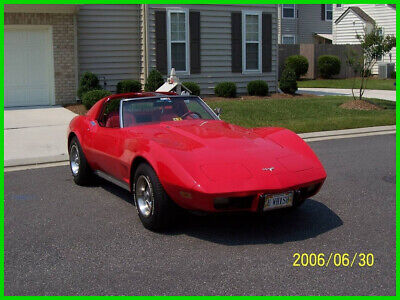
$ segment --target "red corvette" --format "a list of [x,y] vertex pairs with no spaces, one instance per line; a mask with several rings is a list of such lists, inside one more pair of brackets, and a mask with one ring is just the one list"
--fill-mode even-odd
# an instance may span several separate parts
[[167,226],[178,207],[194,211],[216,212],[237,211],[261,212],[277,208],[297,207],[319,191],[326,177],[326,173],[318,158],[306,143],[293,132],[282,128],[259,128],[247,129],[221,121],[217,115],[198,96],[178,96],[174,94],[144,93],[129,93],[110,96],[99,101],[83,116],[76,116],[69,125],[68,144],[71,171],[75,182],[80,185],[87,183],[91,176],[95,174],[129,190],[133,195],[139,216],[145,227],[156,231]]

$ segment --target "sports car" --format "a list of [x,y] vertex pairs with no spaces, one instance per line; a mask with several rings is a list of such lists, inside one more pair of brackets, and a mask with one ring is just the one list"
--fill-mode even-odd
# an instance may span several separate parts
[[311,149],[298,135],[288,129],[271,127],[261,128],[245,128],[222,121],[219,117],[200,97],[170,93],[129,93],[112,95],[98,101],[85,115],[76,117],[71,121],[68,131],[68,146],[72,175],[76,184],[81,185],[88,183],[94,174],[125,188],[131,193],[141,221],[146,228],[153,230],[161,230],[167,227],[176,216],[176,212],[182,209],[200,212],[222,212],[245,211],[260,213],[274,209],[295,208],[319,191],[326,178],[326,173],[318,158]]

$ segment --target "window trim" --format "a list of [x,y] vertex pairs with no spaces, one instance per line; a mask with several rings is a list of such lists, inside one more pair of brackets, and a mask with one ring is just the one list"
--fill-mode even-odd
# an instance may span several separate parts
[[325,21],[328,21],[329,22],[333,20],[333,4],[330,5],[332,5],[332,9],[328,11],[332,12],[331,13],[332,15],[332,18],[330,19],[327,18],[327,14],[328,12],[327,5],[329,4],[324,4],[325,6]]
[[[282,19],[295,19],[296,17],[296,4],[282,4],[282,11],[281,13]],[[283,11],[284,13],[284,5],[293,5],[293,17],[285,17]],[[288,9],[290,8],[285,8]]]
[[[242,74],[261,74],[262,72],[262,12],[260,11],[242,11]],[[258,41],[256,42],[247,42],[246,39],[246,16],[248,15],[254,15],[258,16]],[[246,47],[247,43],[257,43],[258,45],[258,69],[247,69],[246,66]]]
[[175,8],[173,9],[167,9],[167,65],[167,69],[168,67],[167,73],[169,74],[171,67],[172,62],[171,51],[171,44],[173,43],[171,40],[171,13],[184,13],[185,17],[185,46],[186,44],[185,50],[186,58],[185,63],[185,67],[186,67],[184,71],[180,70],[175,70],[177,74],[186,75],[190,75],[190,56],[189,58],[190,50],[189,27],[189,10],[186,8]]
[[[296,36],[293,34],[283,34],[281,39],[281,43],[284,44],[283,42],[283,38],[286,37],[293,37],[294,43],[292,44],[296,44]],[[286,45],[288,45],[287,43]]]

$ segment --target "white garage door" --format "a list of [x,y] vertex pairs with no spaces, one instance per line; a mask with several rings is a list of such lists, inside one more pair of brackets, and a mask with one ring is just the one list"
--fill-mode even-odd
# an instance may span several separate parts
[[5,107],[26,106],[47,105],[54,104],[54,80],[51,32],[49,28],[40,26],[22,27],[5,27],[5,100],[4,98]]

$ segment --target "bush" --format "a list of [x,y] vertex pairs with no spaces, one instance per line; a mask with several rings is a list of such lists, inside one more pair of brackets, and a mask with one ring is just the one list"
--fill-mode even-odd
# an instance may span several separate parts
[[215,95],[219,97],[223,97],[232,98],[236,97],[236,84],[232,82],[221,82],[216,85],[214,89]]
[[279,84],[280,89],[285,93],[290,94],[295,94],[298,88],[297,85],[296,75],[294,70],[290,68],[285,68],[281,76],[281,78]]
[[292,55],[294,56],[289,56],[285,61],[285,68],[290,68],[294,70],[296,75],[296,77],[298,80],[301,76],[306,74],[308,70],[309,64],[307,58],[303,56],[299,55]]
[[89,109],[99,100],[107,96],[111,95],[110,91],[99,89],[97,90],[95,90],[89,91],[82,96],[82,102],[85,106],[88,110]]
[[396,79],[396,71],[392,71],[390,75],[391,80],[392,79]]
[[247,84],[247,90],[249,95],[264,96],[265,96],[268,94],[268,90],[269,90],[267,82],[262,80],[254,80],[256,81],[252,81]]
[[322,78],[328,79],[335,75],[339,74],[340,73],[341,65],[340,59],[336,56],[332,55],[323,55],[318,58],[318,60],[317,64],[319,72]]
[[100,87],[99,82],[98,76],[91,72],[86,72],[81,76],[77,93],[79,99],[82,99],[83,94],[84,94],[89,91],[93,90],[97,90],[101,89],[101,85]]
[[141,84],[139,81],[133,80],[124,80],[117,83],[117,94],[122,93],[137,92],[141,92]]
[[200,89],[199,85],[194,82],[182,82],[182,84],[190,90],[192,95],[196,95],[199,96],[200,94]]
[[149,74],[145,84],[145,88],[144,88],[146,92],[153,92],[157,90],[160,86],[164,84],[164,80],[161,73],[160,72],[156,70],[152,70]]

